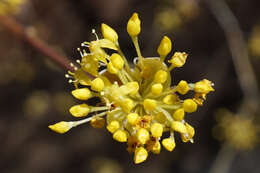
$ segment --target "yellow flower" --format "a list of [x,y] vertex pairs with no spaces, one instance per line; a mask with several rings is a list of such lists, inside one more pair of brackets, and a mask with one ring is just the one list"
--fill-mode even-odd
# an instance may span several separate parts
[[206,79],[202,79],[204,80],[195,83],[194,90],[196,93],[207,94],[211,91],[214,91],[213,87],[212,89],[212,85],[211,81],[210,81]]
[[167,61],[170,63],[171,63],[171,67],[173,68],[177,67],[181,67],[185,64],[188,54],[187,55],[184,51],[183,53],[179,52],[175,52],[171,59],[172,60]]
[[227,110],[223,109],[224,110],[219,110],[217,114],[216,115],[217,120],[217,124],[213,132],[214,136],[219,140],[227,143],[233,148],[244,151],[254,149],[259,143],[259,134],[260,130],[259,125],[256,124],[255,120],[246,116],[240,115],[235,115]]
[[[85,101],[94,97],[98,99],[98,103],[88,105],[84,103],[72,106],[69,111],[75,117],[81,117],[89,115],[84,119],[59,125],[53,125],[49,127],[59,133],[63,133],[73,127],[89,122],[94,128],[102,128],[106,122],[106,128],[112,135],[114,140],[121,142],[127,142],[127,151],[130,153],[134,152],[134,161],[136,164],[141,163],[147,159],[149,152],[156,154],[160,153],[162,144],[169,151],[173,151],[175,145],[174,133],[179,133],[183,142],[193,142],[193,137],[195,133],[194,128],[187,123],[185,119],[185,113],[191,113],[196,111],[198,106],[201,106],[206,96],[209,92],[214,90],[211,82],[205,79],[194,84],[182,80],[176,85],[171,86],[172,82],[171,71],[176,67],[180,67],[184,65],[187,57],[186,53],[175,52],[169,61],[171,65],[167,66],[163,59],[171,52],[171,40],[167,37],[163,38],[157,50],[160,57],[145,58],[141,54],[137,37],[141,30],[141,22],[136,12],[128,21],[127,27],[127,31],[131,37],[137,52],[138,60],[131,66],[127,59],[120,49],[117,33],[109,25],[101,24],[101,30],[104,38],[82,43],[83,50],[79,49],[82,59],[77,61],[80,66],[78,67],[74,66],[75,70],[67,73],[66,77],[70,78],[69,82],[74,84],[75,88],[71,94],[77,99]],[[193,98],[187,98],[188,91],[193,92]],[[164,133],[171,133],[170,137],[164,138]],[[185,95],[179,97],[178,94]],[[112,53],[106,49],[112,50]],[[186,98],[184,101],[182,97]]]

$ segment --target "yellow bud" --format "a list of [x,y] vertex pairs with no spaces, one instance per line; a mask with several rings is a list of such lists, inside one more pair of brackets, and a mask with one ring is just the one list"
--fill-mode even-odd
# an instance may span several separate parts
[[119,129],[120,125],[118,121],[115,120],[111,122],[107,125],[107,128],[109,132],[113,133],[117,130]]
[[212,87],[212,82],[206,79],[203,80],[195,83],[194,90],[196,93],[200,93],[205,94],[209,93],[210,91],[214,91],[214,89]]
[[80,100],[87,100],[92,96],[91,91],[87,88],[79,88],[81,89],[76,89],[71,92],[74,97]]
[[187,82],[183,80],[181,80],[178,84],[176,88],[177,92],[178,92],[183,95],[187,93],[189,90],[189,86]]
[[120,55],[116,53],[113,53],[110,58],[111,61],[114,67],[120,70],[122,69],[124,65],[124,61]]
[[168,62],[171,63],[172,68],[173,67],[181,67],[185,64],[188,54],[187,54],[183,52],[184,53],[179,52],[175,52],[173,56],[172,57]]
[[146,149],[142,147],[138,147],[140,148],[136,148],[134,156],[134,163],[137,164],[144,162],[147,158],[148,157],[148,153]]
[[129,20],[127,24],[127,31],[129,35],[133,37],[133,36],[137,36],[140,33],[141,29],[141,25],[140,27],[141,22],[139,18],[137,13],[134,13],[130,19]]
[[151,150],[154,154],[159,154],[161,150],[161,146],[160,142],[156,140],[156,141]]
[[101,25],[101,30],[103,37],[113,42],[116,42],[118,40],[118,36],[115,30],[113,29],[109,26],[103,23]]
[[162,136],[163,130],[163,125],[159,123],[154,123],[151,125],[151,129],[150,130],[153,137],[157,138]]
[[150,136],[148,131],[146,129],[142,128],[140,128],[137,132],[137,137],[138,141],[142,144],[144,144],[148,141]]
[[74,117],[80,117],[87,116],[90,110],[89,106],[86,104],[82,104],[78,105],[75,105],[70,108],[69,111]]
[[184,111],[190,113],[195,112],[197,109],[197,104],[191,99],[186,99],[185,101],[184,99],[183,105]]
[[170,138],[166,138],[162,140],[162,144],[167,150],[171,152],[171,150],[172,152],[175,147],[176,146],[175,141],[173,137],[168,137]]
[[72,127],[72,122],[68,122],[62,121],[53,125],[49,125],[48,127],[52,130],[56,132],[61,134],[65,133],[71,129]]
[[127,140],[127,132],[123,130],[117,130],[113,135],[113,139],[119,142],[126,142]]
[[138,122],[139,116],[137,113],[131,113],[127,115],[127,119],[129,124],[134,125]]
[[172,48],[172,44],[170,39],[166,36],[164,36],[160,43],[159,47],[158,47],[157,51],[160,56],[167,56],[170,52]]
[[134,105],[134,103],[132,99],[128,98],[126,98],[121,104],[121,108],[122,108],[124,112],[128,113],[133,109]]
[[112,63],[110,61],[107,65],[107,71],[111,73],[112,74],[117,74],[118,73],[118,69],[114,67]]
[[125,85],[129,88],[130,92],[131,95],[135,95],[138,91],[139,90],[139,86],[138,82],[130,82]]
[[158,70],[160,71],[157,71],[154,78],[154,82],[159,83],[164,83],[167,79],[167,72],[163,70]]
[[154,115],[156,116],[154,117],[157,122],[164,124],[166,121],[167,120],[165,116],[162,112],[160,112]]
[[184,109],[182,108],[177,109],[173,114],[173,117],[175,121],[182,121],[184,117],[185,113]]
[[180,133],[187,133],[187,131],[186,126],[182,123],[178,121],[174,121],[173,123],[172,121],[171,128],[175,131],[176,131]]
[[146,111],[152,111],[156,108],[157,104],[156,100],[150,99],[145,99],[143,102],[143,106]]
[[102,79],[100,78],[96,78],[92,81],[91,82],[91,89],[95,91],[100,92],[104,89],[104,83]]
[[93,118],[90,123],[92,127],[97,128],[103,128],[105,123],[105,122],[104,118],[98,117],[97,118]]
[[157,84],[152,85],[151,91],[153,95],[160,95],[161,94],[163,89],[163,85],[161,83],[157,83]]
[[177,95],[173,94],[175,95],[172,94],[170,95],[168,95],[163,98],[163,103],[170,105],[175,103],[175,101],[176,103],[178,99]]

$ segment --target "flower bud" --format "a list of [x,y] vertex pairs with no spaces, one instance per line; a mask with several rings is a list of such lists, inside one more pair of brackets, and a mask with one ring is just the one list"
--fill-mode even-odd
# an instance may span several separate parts
[[160,71],[157,71],[154,78],[154,82],[159,83],[163,83],[167,80],[167,76],[168,76],[167,72],[163,70],[158,70]]
[[114,67],[114,66],[110,61],[107,65],[107,71],[112,74],[117,74],[118,73],[118,69]]
[[158,84],[153,84],[151,90],[152,94],[155,95],[160,95],[161,94],[163,89],[163,85],[160,83],[156,83]]
[[175,121],[182,121],[184,117],[185,113],[184,109],[182,108],[177,109],[173,114],[173,117]]
[[75,105],[70,108],[69,111],[74,117],[80,117],[87,116],[90,110],[89,106],[86,104],[82,104],[78,105]]
[[190,113],[195,112],[197,109],[197,104],[191,99],[186,99],[185,101],[184,99],[183,105],[184,111]]
[[139,88],[139,84],[136,82],[130,82],[125,85],[129,88],[130,92],[130,95],[134,95],[138,92]]
[[113,29],[109,26],[103,23],[101,25],[101,30],[103,37],[113,42],[116,42],[118,40],[118,36],[115,30]]
[[157,51],[160,56],[167,56],[170,52],[172,48],[172,44],[170,39],[166,36],[164,36],[160,43],[159,47],[158,47]]
[[87,100],[92,96],[91,91],[87,88],[79,88],[81,89],[76,89],[72,91],[72,95],[76,98],[80,100]]
[[104,83],[102,79],[100,78],[96,78],[92,81],[91,82],[91,89],[95,91],[100,92],[104,89]]
[[127,31],[128,33],[131,37],[136,36],[140,33],[141,29],[141,25],[140,27],[141,22],[139,18],[137,13],[136,14],[135,12],[129,20],[127,26]]
[[178,84],[176,88],[177,92],[178,92],[183,95],[187,93],[189,91],[189,87],[187,82],[183,80],[181,80]]
[[71,129],[72,127],[72,122],[68,122],[62,121],[53,125],[49,125],[48,127],[52,130],[56,132],[61,134],[65,133]]
[[167,150],[171,152],[171,150],[172,152],[175,147],[176,146],[175,141],[173,137],[168,137],[170,138],[166,138],[162,140],[162,144]]
[[114,139],[119,142],[126,142],[127,140],[127,132],[123,130],[117,130],[113,135],[113,139]]
[[118,121],[115,120],[111,122],[107,125],[107,128],[109,132],[113,133],[117,130],[119,129],[120,125]]
[[158,123],[154,123],[151,125],[151,129],[150,130],[153,137],[157,138],[161,137],[163,132],[163,128],[162,124]]
[[166,96],[163,98],[163,103],[170,105],[175,103],[178,99],[178,98],[175,94],[171,94]]
[[146,129],[142,128],[138,130],[137,133],[137,137],[138,141],[142,144],[144,144],[148,141],[150,136],[148,131]]
[[127,115],[127,120],[129,124],[134,125],[138,122],[139,116],[137,113],[131,113]]
[[171,128],[175,131],[176,131],[180,133],[184,133],[182,134],[187,133],[187,131],[186,126],[182,123],[178,121],[174,121],[173,123],[172,121]]
[[114,67],[120,70],[122,69],[124,65],[124,61],[120,55],[116,53],[113,53],[110,58],[111,61]]
[[121,104],[121,108],[122,108],[124,112],[129,113],[130,113],[130,112],[133,108],[134,107],[134,103],[132,99],[128,98],[126,98]]
[[152,111],[156,108],[157,104],[156,100],[150,99],[145,99],[143,102],[143,106],[146,111]]
[[148,157],[148,153],[146,149],[142,147],[138,147],[140,148],[136,148],[134,156],[134,163],[137,164],[144,162],[147,158]]

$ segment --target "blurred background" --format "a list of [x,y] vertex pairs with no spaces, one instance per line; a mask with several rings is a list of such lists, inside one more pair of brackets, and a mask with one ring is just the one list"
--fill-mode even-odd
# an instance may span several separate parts
[[[257,144],[259,137],[259,100],[258,93],[260,77],[260,23],[259,0],[150,0],[79,0],[75,1],[65,0],[54,1],[50,0],[0,0],[0,109],[0,173],[22,173],[35,172],[39,173],[78,172],[113,173],[140,173],[144,172],[157,173],[165,172],[186,173],[230,172],[242,173],[246,172],[255,173],[260,172],[259,158],[260,150]],[[74,120],[69,114],[68,109],[77,102],[70,94],[73,87],[64,76],[66,70],[52,61],[47,55],[55,55],[54,57],[68,57],[68,62],[75,62],[80,56],[77,49],[83,41],[96,40],[90,30],[95,29],[100,37],[100,24],[104,22],[114,28],[119,36],[119,42],[124,53],[132,60],[136,55],[134,47],[126,31],[126,24],[133,12],[138,12],[142,23],[142,31],[139,37],[142,54],[147,57],[158,56],[156,51],[161,39],[165,35],[169,36],[173,42],[173,51],[186,51],[190,55],[185,66],[174,71],[172,77],[175,84],[182,79],[191,82],[195,82],[207,78],[215,83],[215,91],[208,96],[204,106],[187,118],[196,129],[194,144],[184,143],[177,137],[177,145],[174,151],[170,153],[163,149],[159,155],[151,155],[143,164],[135,165],[132,158],[126,150],[126,145],[117,142],[111,138],[111,134],[105,129],[94,129],[88,124],[78,127],[63,135],[57,134],[48,129],[48,125],[63,120]],[[232,115],[250,121],[249,128],[240,121],[233,121]],[[250,147],[236,147],[240,139],[251,144]],[[238,122],[234,131],[224,127],[231,126],[233,122]],[[39,47],[26,37],[44,45]],[[227,141],[235,135],[238,135],[238,140]],[[17,1],[8,7],[3,5],[12,1]],[[231,118],[227,120],[223,117],[226,113]],[[46,53],[45,49],[52,50],[50,54]],[[24,33],[18,33],[21,28]]]

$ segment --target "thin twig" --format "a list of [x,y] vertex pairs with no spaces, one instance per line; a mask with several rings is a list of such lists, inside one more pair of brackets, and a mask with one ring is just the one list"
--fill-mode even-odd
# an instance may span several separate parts
[[31,45],[31,46],[51,60],[61,67],[66,70],[74,71],[74,70],[70,65],[70,61],[65,57],[60,54],[59,54],[54,50],[52,49],[45,43],[27,33],[25,28],[22,25],[15,21],[16,20],[12,18],[7,16],[0,16],[0,23],[6,30],[10,32],[15,36],[20,39],[25,41]]
[[221,150],[219,151],[215,161],[209,172],[210,173],[228,173],[232,164],[231,164],[233,160],[236,155],[236,152],[226,144],[224,144],[221,148]]
[[236,18],[228,6],[225,2],[225,0],[206,0],[207,3],[212,12],[219,24],[222,28],[224,32],[231,52],[232,58],[235,68],[241,87],[242,91],[244,95],[244,100],[245,106],[249,106],[252,111],[252,115],[257,110],[258,104],[259,92],[255,75],[251,64],[249,58],[247,47],[244,40],[243,35],[238,22]]
[[[242,91],[244,95],[244,103],[239,111],[242,115],[244,110],[251,110],[251,113],[247,112],[247,116],[251,116],[257,111],[258,105],[259,92],[255,75],[251,64],[249,60],[248,52],[247,47],[244,40],[243,35],[238,22],[236,18],[224,0],[206,0],[207,3],[212,12],[219,24],[222,28],[224,32],[231,52],[232,58]],[[229,148],[227,144],[223,144],[209,172],[212,173],[217,173],[219,172],[224,173],[228,173],[231,166],[233,160],[236,154],[236,151],[230,148]],[[250,109],[246,106],[250,106]]]

